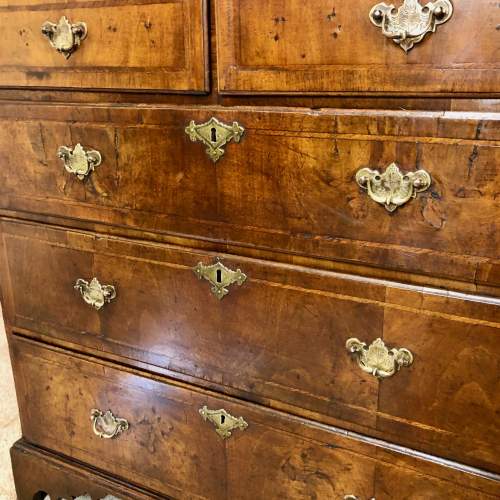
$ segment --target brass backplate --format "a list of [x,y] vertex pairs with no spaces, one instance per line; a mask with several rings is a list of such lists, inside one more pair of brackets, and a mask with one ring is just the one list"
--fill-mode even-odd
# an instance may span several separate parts
[[110,285],[102,285],[95,276],[90,282],[83,279],[78,279],[73,287],[79,291],[84,301],[97,310],[99,310],[107,303],[116,298],[116,290],[114,286]]
[[212,286],[211,290],[214,295],[220,300],[226,296],[230,292],[228,287],[233,284],[237,284],[240,286],[246,281],[247,277],[240,269],[233,271],[222,264],[218,258],[216,263],[211,265],[205,265],[200,261],[193,270],[200,280],[203,279],[207,280]]
[[63,15],[57,23],[53,23],[48,21],[43,24],[41,28],[42,34],[48,38],[51,45],[54,48],[68,59],[75,50],[79,47],[81,42],[87,37],[87,27],[84,22],[80,22],[73,24]]
[[224,409],[214,410],[209,410],[207,406],[205,406],[199,410],[199,412],[203,419],[212,423],[215,427],[217,434],[224,439],[231,437],[233,431],[237,429],[244,430],[248,427],[247,422],[241,417],[236,418],[231,415]]
[[63,161],[65,169],[70,173],[76,175],[78,179],[83,180],[98,166],[101,164],[102,158],[100,153],[95,150],[85,150],[82,145],[79,143],[73,148],[62,146],[58,149],[58,156]]
[[123,432],[129,429],[129,424],[126,419],[114,416],[110,410],[104,412],[98,409],[92,409],[90,418],[92,422],[92,426],[94,434],[103,439],[111,439],[117,437]]

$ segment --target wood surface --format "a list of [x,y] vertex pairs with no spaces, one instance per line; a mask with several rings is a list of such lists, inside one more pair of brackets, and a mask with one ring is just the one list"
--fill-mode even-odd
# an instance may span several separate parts
[[[217,384],[219,389],[234,388],[253,401],[274,400],[314,413],[316,419],[330,423],[329,418],[398,443],[498,472],[499,438],[495,417],[500,407],[498,371],[500,356],[498,345],[500,310],[498,299],[462,294],[449,294],[436,289],[426,289],[225,255],[222,260],[230,269],[241,269],[249,277],[241,287],[234,286],[221,302],[211,293],[208,281],[196,279],[193,269],[198,262],[213,263],[217,254],[106,237],[27,224],[2,223],[4,249],[2,267],[7,321],[13,327],[38,332],[52,338],[145,363],[154,371],[164,370]],[[382,382],[361,370],[348,354],[344,344],[352,336],[368,343],[382,337],[389,347],[410,349],[415,358],[414,364]],[[117,298],[98,312],[87,305],[73,287],[77,279],[93,279],[116,287]],[[43,294],[27,293],[35,283],[43,288]]]
[[499,35],[500,10],[497,3],[487,0],[462,0],[454,2],[454,13],[452,18],[406,53],[370,22],[369,13],[377,2],[373,0],[341,0],[333,3],[329,0],[316,0],[305,5],[302,0],[256,0],[252,1],[218,0],[216,4],[217,46],[219,88],[221,92],[303,94],[311,93],[414,94],[419,95],[443,93],[498,93],[500,88]]
[[[338,429],[317,425],[257,406],[180,385],[165,384],[149,376],[79,356],[69,356],[58,350],[49,350],[29,341],[14,339],[12,345],[17,387],[22,403],[21,419],[26,439],[51,448],[74,459],[92,463],[97,468],[162,494],[172,494],[178,498],[235,499],[278,498],[296,499],[315,498],[340,498],[351,493],[363,498],[391,499],[448,498],[459,500],[493,499],[500,494],[498,479],[472,470],[457,470],[456,465],[430,463],[425,456],[413,457],[405,454],[405,449],[384,449],[381,442],[348,435]],[[95,406],[110,409],[130,422],[130,429],[114,440],[102,440],[92,434],[89,410]],[[246,431],[235,430],[229,439],[222,440],[209,422],[204,422],[197,410],[204,405],[214,409],[223,408],[234,416],[241,416],[249,423]]]
[[[191,92],[201,93],[208,90],[208,57],[205,0],[149,0],[133,2],[122,1],[116,2],[80,0],[61,5],[54,2],[45,4],[39,1],[12,2],[0,4],[0,22],[2,26],[3,41],[0,50],[0,86],[109,89],[122,90],[145,90]],[[56,51],[41,32],[41,25],[47,21],[55,23],[64,15],[73,23],[86,22],[88,34],[68,60]]]

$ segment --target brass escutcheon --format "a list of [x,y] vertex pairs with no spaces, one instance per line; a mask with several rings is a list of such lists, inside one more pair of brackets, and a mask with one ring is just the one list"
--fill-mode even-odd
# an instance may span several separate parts
[[224,409],[216,410],[209,410],[206,405],[198,411],[203,419],[212,423],[215,427],[216,433],[223,439],[231,438],[232,432],[236,429],[245,430],[248,426],[247,422],[241,417],[236,418],[231,415]]
[[391,377],[403,367],[409,367],[413,362],[413,354],[408,350],[404,348],[396,348],[388,349],[381,338],[376,339],[370,346],[356,338],[352,338],[346,341],[346,348],[357,360],[358,364],[363,371],[381,379]]
[[448,21],[451,17],[453,13],[453,5],[451,0],[439,0],[429,2],[423,7],[418,0],[404,0],[403,5],[397,10],[393,4],[379,3],[372,8],[369,15],[371,22],[376,26],[382,29],[382,33],[387,37],[391,39],[397,44],[406,52],[412,49],[414,45],[423,40],[427,33],[435,32],[438,26]]
[[110,410],[103,412],[98,409],[92,409],[90,417],[92,422],[92,426],[94,434],[103,439],[111,439],[117,437],[123,432],[129,429],[129,424],[127,420],[122,418],[116,417],[113,414]]
[[374,201],[385,206],[388,212],[393,212],[399,207],[407,203],[410,199],[415,198],[417,193],[425,191],[431,186],[432,180],[430,175],[424,170],[419,170],[415,172],[402,173],[396,163],[392,163],[384,173],[368,168],[364,168],[358,171],[356,175],[356,181],[360,187],[367,191],[370,198]]
[[100,153],[95,150],[85,150],[79,142],[74,148],[71,148],[64,146],[59,147],[58,152],[58,157],[63,161],[65,169],[70,173],[76,175],[78,179],[83,180],[98,166],[101,164],[102,158]]
[[226,296],[229,292],[229,286],[235,283],[241,286],[246,281],[247,277],[239,268],[235,271],[231,270],[222,264],[217,257],[216,263],[211,265],[205,265],[200,261],[193,270],[200,280],[203,279],[207,280],[212,285],[211,292],[220,300]]
[[79,22],[72,25],[65,16],[62,16],[57,24],[48,21],[43,24],[41,28],[42,34],[48,38],[51,45],[54,48],[68,59],[75,50],[79,47],[81,42],[87,37],[87,25],[83,22]]
[[75,284],[74,288],[79,291],[84,301],[97,310],[99,310],[107,303],[111,302],[116,296],[116,290],[114,286],[110,285],[101,285],[97,278],[94,278],[89,282],[83,279],[78,279]]
[[190,137],[191,141],[195,142],[200,141],[207,147],[206,153],[215,164],[225,153],[224,146],[233,139],[235,143],[239,143],[244,133],[244,128],[234,121],[232,125],[225,124],[221,122],[214,117],[202,124],[197,124],[192,120],[185,130],[186,134]]

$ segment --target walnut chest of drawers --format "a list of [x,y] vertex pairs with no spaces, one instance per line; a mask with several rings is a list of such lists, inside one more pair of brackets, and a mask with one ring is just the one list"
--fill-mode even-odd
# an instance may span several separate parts
[[0,51],[0,270],[2,301],[24,437],[11,448],[13,468],[19,500],[71,499],[342,500],[500,499],[500,6],[491,0],[397,0],[394,5],[368,0],[206,0],[108,1],[0,0],[3,41]]

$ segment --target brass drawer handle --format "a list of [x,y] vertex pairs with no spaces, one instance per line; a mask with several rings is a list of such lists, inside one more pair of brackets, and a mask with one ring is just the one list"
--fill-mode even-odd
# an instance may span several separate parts
[[381,379],[391,377],[403,367],[409,367],[413,362],[413,354],[408,350],[404,348],[393,348],[389,350],[384,343],[382,339],[378,338],[369,346],[364,342],[362,342],[356,338],[352,338],[346,341],[346,348],[357,360],[358,364],[363,371]]
[[192,120],[185,130],[186,134],[190,137],[191,141],[195,142],[200,141],[207,147],[206,152],[210,159],[215,163],[225,154],[224,146],[232,140],[237,143],[239,143],[244,133],[244,128],[238,122],[234,122],[230,125],[221,122],[214,117],[202,124],[197,124]]
[[94,278],[89,282],[83,279],[78,279],[75,284],[74,288],[79,291],[84,301],[97,310],[99,310],[107,303],[111,302],[116,296],[116,290],[114,286],[110,285],[101,285],[97,278]]
[[129,424],[127,420],[122,418],[116,417],[113,414],[110,410],[103,412],[98,409],[91,409],[91,416],[92,426],[94,434],[103,439],[111,439],[117,437],[123,432],[129,429]]
[[368,168],[363,168],[356,173],[356,181],[361,188],[366,190],[370,198],[374,201],[385,206],[388,212],[393,212],[399,207],[405,204],[411,199],[416,197],[417,193],[425,191],[430,188],[432,181],[431,177],[425,170],[421,170],[405,173],[401,172],[397,164],[393,163],[389,165],[384,173]]
[[[344,500],[361,500],[360,498],[354,495],[346,495],[345,497],[344,495]],[[369,500],[376,500],[375,497],[374,497]]]
[[228,287],[235,283],[241,286],[246,281],[247,277],[239,268],[235,271],[231,270],[222,264],[217,257],[216,263],[208,266],[200,262],[197,265],[193,270],[200,280],[203,279],[207,280],[212,285],[211,292],[220,300],[226,296],[229,292]]
[[216,410],[210,410],[204,405],[199,411],[204,421],[210,421],[215,427],[216,432],[223,440],[231,437],[233,431],[237,429],[244,430],[248,427],[247,422],[241,417],[236,418],[231,415],[224,409]]
[[449,0],[440,0],[429,2],[423,7],[418,0],[404,0],[402,5],[398,10],[391,4],[379,3],[372,8],[369,15],[371,22],[376,26],[382,29],[382,33],[387,37],[391,39],[397,44],[407,53],[414,45],[422,41],[427,33],[435,32],[438,25],[444,24],[452,17],[453,11],[453,3]]
[[85,150],[79,142],[74,148],[72,148],[65,146],[61,146],[58,150],[58,157],[63,161],[65,169],[70,173],[76,175],[78,179],[83,180],[98,166],[101,164],[102,158],[100,153],[95,150]]
[[73,24],[64,16],[62,16],[57,24],[48,21],[43,24],[41,28],[42,34],[47,37],[52,47],[62,54],[63,54],[67,60],[75,50],[79,47],[81,42],[87,37],[87,27],[84,22],[80,22]]

